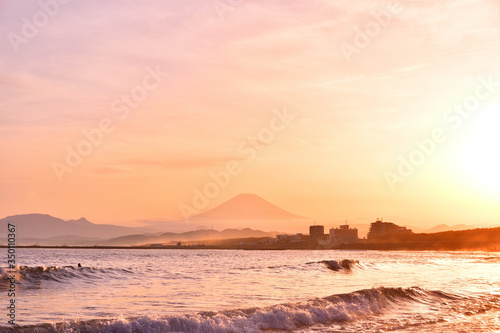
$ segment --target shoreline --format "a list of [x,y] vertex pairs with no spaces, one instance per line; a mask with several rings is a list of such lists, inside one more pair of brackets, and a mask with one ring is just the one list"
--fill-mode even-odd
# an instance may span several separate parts
[[[500,247],[494,246],[488,246],[482,245],[461,247],[456,244],[445,244],[449,246],[445,246],[433,247],[428,244],[423,244],[415,243],[411,244],[405,243],[401,244],[395,243],[376,243],[368,244],[343,244],[339,247],[331,248],[299,247],[272,247],[250,246],[216,246],[210,245],[188,246],[145,246],[52,246],[28,245],[16,246],[16,248],[41,249],[68,249],[72,250],[85,249],[108,250],[120,249],[129,250],[222,250],[277,251],[304,250],[316,251],[319,250],[337,250],[344,251],[348,250],[359,251],[412,251],[416,252],[423,251],[449,251],[453,252],[466,251],[474,252],[478,251],[489,252],[500,252]],[[0,248],[9,248],[5,245],[0,245]]]

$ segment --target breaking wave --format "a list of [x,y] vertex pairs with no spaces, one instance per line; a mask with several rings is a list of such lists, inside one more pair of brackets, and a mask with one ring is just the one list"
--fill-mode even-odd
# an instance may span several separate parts
[[309,262],[306,264],[321,264],[325,267],[333,271],[340,271],[349,272],[353,270],[354,269],[364,269],[368,268],[368,265],[358,260],[346,259],[342,259],[340,260],[323,260],[315,262]]
[[93,279],[116,278],[121,278],[125,275],[134,273],[133,272],[125,269],[102,268],[92,267],[62,266],[38,266],[34,267],[26,266],[16,266],[16,269],[12,270],[4,268],[0,268],[0,281],[6,282],[14,271],[17,279],[16,280],[21,286],[31,284],[38,284],[44,281],[65,282],[72,279]]
[[[471,307],[478,313],[500,308],[499,296],[490,295],[474,298],[470,296],[449,294],[441,291],[431,291],[416,287],[408,288],[393,288],[379,287],[345,294],[341,294],[295,303],[290,303],[258,308],[239,309],[160,317],[121,318],[110,320],[97,320],[28,326],[17,328],[17,332],[137,332],[202,332],[221,333],[225,332],[244,333],[281,330],[290,331],[318,325],[349,324],[355,322],[372,322],[370,318],[381,315],[395,309],[414,304],[448,307],[448,311],[464,312],[459,315],[470,315]],[[439,318],[431,317],[423,321],[440,322]],[[7,327],[5,332],[11,332]]]
[[289,264],[269,266],[261,266],[239,267],[234,270],[250,270],[261,271],[265,269],[274,270],[287,270],[308,271],[312,269],[311,265],[320,265],[334,271],[350,271],[354,269],[364,269],[374,266],[357,260],[347,259],[342,259],[340,260],[324,260],[318,261],[308,262],[304,264]]

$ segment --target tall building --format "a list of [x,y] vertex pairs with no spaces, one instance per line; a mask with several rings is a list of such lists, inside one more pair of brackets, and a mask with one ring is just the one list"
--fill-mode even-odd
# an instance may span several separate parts
[[400,226],[390,222],[382,222],[380,219],[375,222],[371,223],[369,232],[366,238],[371,239],[378,237],[391,236],[398,235],[409,234],[413,233],[412,230],[405,227]]
[[309,233],[311,238],[314,239],[318,239],[324,237],[324,226],[320,225],[313,225],[309,227]]
[[350,243],[355,242],[359,240],[358,235],[358,229],[356,228],[350,228],[349,225],[345,224],[346,225],[342,225],[338,228],[331,228],[329,232],[330,236],[330,242],[333,243]]

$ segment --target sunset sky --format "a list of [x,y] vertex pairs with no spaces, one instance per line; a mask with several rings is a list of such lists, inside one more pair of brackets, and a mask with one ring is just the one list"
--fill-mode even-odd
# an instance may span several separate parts
[[[92,222],[137,225],[138,221],[180,219],[186,205],[201,212],[242,193],[254,193],[295,214],[333,225],[346,220],[366,224],[379,217],[404,225],[471,224],[500,225],[500,5],[497,0],[417,1],[238,0],[136,1],[0,0],[0,217],[28,213],[45,213],[65,219],[85,217]],[[196,191],[208,192],[207,204],[197,208],[192,205]],[[218,184],[212,179],[219,174]]]

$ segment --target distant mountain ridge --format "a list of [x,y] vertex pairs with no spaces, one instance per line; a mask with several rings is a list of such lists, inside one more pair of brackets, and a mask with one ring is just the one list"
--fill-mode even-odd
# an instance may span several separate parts
[[[189,224],[184,221],[153,222],[150,226],[140,227],[129,227],[106,224],[94,224],[85,218],[65,220],[45,214],[25,214],[6,217],[0,220],[0,236],[6,228],[7,222],[17,225],[16,234],[18,240],[28,241],[32,244],[65,245],[77,244],[82,245],[93,244],[126,245],[150,243],[163,243],[175,240],[180,241],[191,240],[239,238],[252,237],[273,237],[277,233],[270,230],[288,231],[293,228],[298,232],[305,232],[311,220],[289,212],[254,194],[245,193],[236,196],[210,210],[190,218]],[[205,227],[201,229],[195,225],[213,226],[224,231],[209,230]],[[179,230],[179,224],[184,224],[188,230]],[[177,229],[177,233],[164,231]]]
[[124,236],[125,235],[142,233],[160,231],[145,227],[128,227],[105,224],[96,224],[89,222],[86,218],[81,218],[77,220],[65,220],[45,214],[24,214],[22,215],[9,216],[0,220],[0,226],[1,230],[6,230],[7,223],[12,223],[16,225],[16,236],[24,238],[36,238],[40,239],[53,237],[73,235],[83,237],[102,239]]

